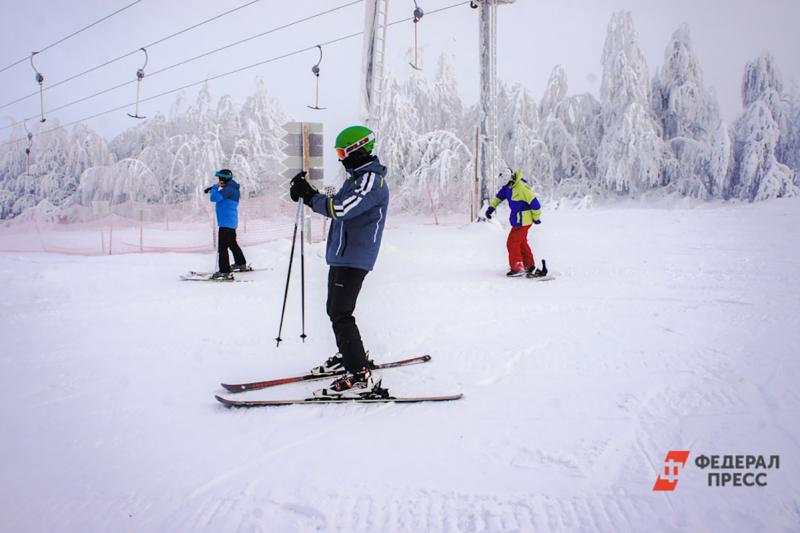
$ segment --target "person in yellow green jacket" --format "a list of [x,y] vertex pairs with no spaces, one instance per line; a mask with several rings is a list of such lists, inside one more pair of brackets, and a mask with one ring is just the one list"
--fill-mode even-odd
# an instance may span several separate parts
[[499,190],[487,209],[485,214],[487,219],[490,219],[497,206],[507,199],[511,210],[510,217],[511,230],[507,240],[510,270],[506,275],[510,277],[517,277],[527,273],[529,277],[540,277],[546,275],[546,270],[540,270],[535,268],[535,259],[527,240],[527,234],[532,224],[540,224],[541,205],[529,184],[522,176],[522,172],[518,170],[513,172],[511,179]]

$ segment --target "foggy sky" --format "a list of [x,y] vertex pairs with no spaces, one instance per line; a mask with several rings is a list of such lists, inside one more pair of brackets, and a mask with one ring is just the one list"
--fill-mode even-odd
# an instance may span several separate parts
[[[694,49],[704,71],[706,85],[715,89],[723,118],[730,123],[741,113],[740,85],[745,63],[766,51],[774,55],[787,87],[800,80],[800,32],[795,30],[800,17],[800,2],[795,0],[737,1],[667,0],[517,0],[517,4],[499,7],[498,76],[506,81],[521,81],[539,101],[552,68],[559,63],[566,68],[570,93],[590,92],[599,97],[602,47],[610,14],[621,9],[631,10],[651,77],[662,64],[665,49],[673,32],[684,21],[690,25]],[[309,68],[318,60],[314,50],[209,83],[213,97],[230,94],[239,105],[253,90],[256,76],[265,80],[268,90],[294,119],[323,122],[329,139],[345,126],[358,122],[361,41],[360,37],[326,47],[321,67],[321,105],[329,109],[320,112],[307,109],[314,99],[314,80]],[[145,1],[36,57],[36,64],[45,77],[45,86],[245,2],[205,0]],[[363,4],[356,5],[144,80],[141,90],[144,97],[363,29]],[[6,24],[0,36],[0,69],[127,4],[132,0],[64,2],[0,0],[0,15]],[[302,17],[346,3],[346,0],[299,0],[292,2],[263,0],[232,15],[149,49],[150,60],[146,71],[151,72],[203,52]],[[476,102],[478,94],[477,11],[464,6],[423,18],[421,29],[425,75],[433,77],[440,54],[450,55],[456,68],[459,89],[467,104]],[[46,93],[45,108],[50,108],[134,78],[144,56],[135,55]],[[135,100],[134,84],[49,116],[67,122]],[[414,28],[410,22],[390,28],[387,49],[390,70],[400,79],[409,76],[408,55]],[[28,61],[0,74],[0,105],[39,88]],[[136,123],[121,111],[90,121],[88,125],[109,137]],[[39,98],[32,98],[0,111],[0,126],[39,113]],[[173,95],[143,104],[141,114],[168,113],[175,99]],[[389,20],[412,15],[413,1],[392,0]],[[417,0],[426,11],[449,5],[456,0]],[[188,101],[195,99],[196,87],[185,92]],[[11,130],[3,130],[0,139],[6,140]]]

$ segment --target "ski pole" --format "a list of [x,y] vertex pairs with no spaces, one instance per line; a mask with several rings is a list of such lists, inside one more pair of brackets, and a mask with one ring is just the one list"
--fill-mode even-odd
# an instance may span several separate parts
[[281,336],[282,326],[284,318],[287,299],[292,266],[296,240],[298,224],[298,221],[302,212],[303,205],[301,200],[298,204],[298,209],[295,221],[292,239],[292,244],[290,254],[288,270],[281,315],[278,335],[275,340],[277,341],[276,347],[279,347],[279,345],[282,340]]
[[305,288],[304,265],[304,228],[305,224],[304,215],[304,200],[300,198],[299,204],[301,205],[299,213],[300,231],[300,239],[301,243],[300,246],[301,268],[301,303],[302,331],[300,336],[304,344],[306,336],[305,331]]

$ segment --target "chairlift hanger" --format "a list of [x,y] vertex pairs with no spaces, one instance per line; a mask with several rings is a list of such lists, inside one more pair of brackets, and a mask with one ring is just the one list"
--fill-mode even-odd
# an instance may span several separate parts
[[320,69],[320,65],[322,60],[323,54],[321,45],[316,45],[319,50],[319,59],[317,63],[313,66],[311,70],[316,78],[316,98],[314,106],[306,106],[315,110],[322,110],[327,109],[319,106],[319,87]]
[[36,74],[35,79],[39,85],[40,91],[40,108],[41,118],[40,122],[45,123],[46,119],[44,116],[43,87],[44,77],[38,70],[35,66],[33,61],[33,57],[40,52],[32,52],[30,58],[30,63]]
[[32,132],[29,131],[27,125],[27,120],[26,118],[23,122],[24,127],[27,134],[28,144],[28,146],[25,151],[26,155],[30,155],[31,151],[33,136]]
[[33,139],[33,133],[28,130],[27,125],[27,119],[22,122],[27,133],[28,145],[25,150],[26,158],[26,175],[30,176],[30,169],[31,151]]
[[409,63],[412,68],[420,72],[423,69],[419,66],[418,53],[418,29],[417,25],[424,15],[424,11],[419,7],[416,0],[414,0],[415,8],[413,12],[414,36],[414,61]]
[[137,79],[137,84],[136,101],[135,114],[131,115],[129,112],[128,115],[129,117],[139,119],[145,119],[147,116],[139,116],[140,85],[142,81],[145,76],[144,70],[147,65],[148,61],[148,54],[145,48],[143,47],[139,49],[144,52],[145,56],[145,61],[143,66],[136,71]]

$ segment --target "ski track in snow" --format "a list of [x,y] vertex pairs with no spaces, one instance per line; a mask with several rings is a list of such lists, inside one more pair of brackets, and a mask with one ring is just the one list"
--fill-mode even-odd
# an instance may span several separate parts
[[[800,530],[800,448],[799,271],[800,200],[756,204],[657,209],[621,206],[545,212],[544,223],[530,232],[534,254],[545,258],[556,279],[546,282],[504,278],[506,229],[499,224],[433,226],[408,217],[390,218],[378,266],[366,279],[356,314],[366,343],[377,361],[431,353],[431,363],[383,371],[384,384],[397,395],[465,393],[464,399],[446,404],[297,406],[254,410],[227,410],[212,399],[220,381],[247,381],[300,373],[335,351],[324,307],[325,283],[324,242],[306,247],[306,344],[300,342],[298,269],[294,270],[281,348],[274,347],[290,243],[286,240],[244,250],[253,265],[271,269],[250,273],[246,284],[183,283],[177,277],[190,270],[209,270],[214,256],[169,254],[84,257],[33,254],[0,256],[0,272],[6,282],[0,317],[4,343],[0,351],[0,466],[8,482],[0,485],[0,531],[247,531],[599,531]],[[668,449],[691,449],[690,463],[698,454],[781,454],[781,470],[770,470],[767,488],[708,488],[704,470],[685,468],[675,493],[651,492]],[[284,386],[237,395],[243,398],[303,397],[325,381]]]

